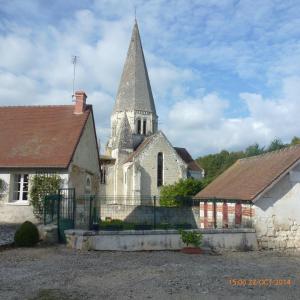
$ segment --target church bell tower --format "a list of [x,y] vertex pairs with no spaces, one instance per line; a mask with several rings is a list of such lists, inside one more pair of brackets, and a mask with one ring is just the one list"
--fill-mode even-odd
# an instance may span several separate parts
[[137,22],[135,21],[128,51],[119,86],[113,111],[111,117],[111,137],[108,142],[107,147],[107,154],[110,154],[114,157],[121,150],[125,150],[119,148],[126,146],[126,151],[129,153],[135,150],[144,138],[157,132],[158,124],[158,118],[156,111],[144,55]]

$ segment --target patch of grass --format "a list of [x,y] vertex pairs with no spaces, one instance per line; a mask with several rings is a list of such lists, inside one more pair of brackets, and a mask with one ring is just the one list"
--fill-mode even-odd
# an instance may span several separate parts
[[59,289],[42,289],[40,290],[39,290],[38,294],[32,298],[27,299],[29,300],[79,300],[79,298],[75,296],[69,294]]

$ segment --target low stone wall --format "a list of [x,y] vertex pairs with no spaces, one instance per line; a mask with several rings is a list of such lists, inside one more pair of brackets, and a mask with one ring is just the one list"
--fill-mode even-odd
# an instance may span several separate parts
[[[158,230],[136,231],[132,230],[124,231],[99,231],[99,232],[79,230],[67,230],[65,231],[67,242],[67,246],[74,249],[83,250],[98,250],[121,251],[138,251],[161,250],[178,250],[185,246],[184,245],[181,240],[179,232],[176,230]],[[203,233],[203,247],[209,247],[214,249],[229,250],[238,250],[242,251],[249,250],[257,250],[257,243],[255,231],[254,229],[202,229],[195,231]]]
[[46,225],[42,225],[42,224],[38,226],[39,235],[41,240],[45,243],[50,244],[54,244],[59,242],[58,233],[58,229],[57,225],[51,225],[53,224]]
[[283,251],[286,250],[300,250],[300,225],[294,220],[290,220],[289,222],[281,223],[277,222],[276,217],[270,217],[262,219],[262,218],[256,220],[255,227],[257,232],[257,236],[258,244],[261,249],[271,249]]

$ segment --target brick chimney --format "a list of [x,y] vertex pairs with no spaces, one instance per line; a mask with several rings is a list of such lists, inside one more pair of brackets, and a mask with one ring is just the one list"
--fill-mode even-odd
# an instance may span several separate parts
[[74,114],[81,114],[85,111],[86,105],[86,100],[87,96],[84,91],[76,91],[75,94],[75,101]]

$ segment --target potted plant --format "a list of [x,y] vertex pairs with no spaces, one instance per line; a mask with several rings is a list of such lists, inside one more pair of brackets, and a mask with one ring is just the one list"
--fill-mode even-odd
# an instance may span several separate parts
[[202,252],[201,248],[200,248],[202,240],[202,235],[200,232],[192,231],[188,231],[180,230],[181,239],[184,244],[186,244],[186,247],[182,248],[181,252],[188,254],[201,254]]

